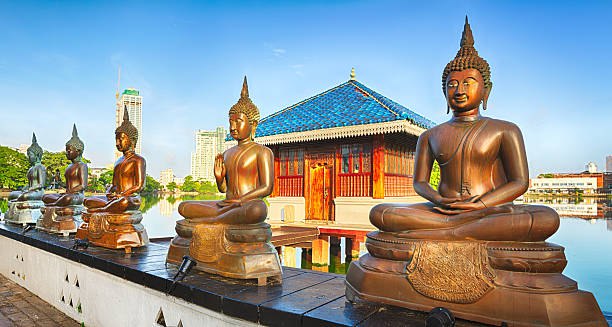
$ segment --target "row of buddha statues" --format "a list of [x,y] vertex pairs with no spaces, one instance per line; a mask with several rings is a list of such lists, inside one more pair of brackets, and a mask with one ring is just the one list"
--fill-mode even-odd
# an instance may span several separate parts
[[[346,278],[346,298],[350,301],[366,300],[423,311],[443,306],[461,318],[498,325],[521,326],[606,326],[603,315],[592,294],[578,289],[576,282],[562,274],[567,263],[563,247],[545,241],[559,228],[559,215],[551,208],[535,205],[516,205],[512,202],[527,190],[529,178],[525,147],[520,129],[512,123],[482,116],[479,108],[486,109],[492,86],[489,64],[476,52],[472,32],[466,17],[458,54],[445,67],[442,76],[442,89],[453,118],[422,133],[418,140],[415,159],[414,190],[429,202],[413,204],[379,203],[370,212],[370,221],[378,230],[367,234],[366,247],[369,252],[350,264]],[[180,264],[186,255],[197,262],[196,268],[206,272],[241,279],[257,279],[259,285],[281,282],[282,271],[278,255],[271,243],[271,227],[266,223],[267,207],[263,199],[272,193],[274,182],[273,152],[253,140],[260,117],[259,111],[249,97],[246,76],[239,100],[229,111],[230,136],[238,143],[214,159],[214,174],[219,191],[227,194],[221,201],[183,201],[177,210],[184,219],[176,221],[176,236],[172,239],[167,256],[167,263]],[[10,193],[10,209],[5,219],[19,222],[19,211],[40,209],[42,216],[37,225],[43,230],[76,232],[76,237],[104,247],[128,250],[148,243],[146,231],[141,223],[139,191],[144,188],[146,162],[133,151],[138,138],[137,129],[131,124],[126,109],[122,125],[115,131],[117,149],[124,154],[114,165],[113,183],[104,196],[83,197],[87,181],[87,166],[81,159],[84,147],[74,127],[72,138],[66,144],[66,156],[72,162],[65,171],[67,184],[66,193],[44,195],[45,170],[40,161],[42,151],[35,138],[27,153],[33,166],[28,172],[29,187],[22,191]],[[434,161],[439,163],[441,179],[437,189],[432,188],[429,181]],[[81,214],[83,222],[77,227],[67,222]]]

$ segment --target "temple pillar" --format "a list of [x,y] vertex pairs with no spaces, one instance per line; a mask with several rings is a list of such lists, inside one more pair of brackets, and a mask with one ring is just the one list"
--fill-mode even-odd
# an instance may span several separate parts
[[384,182],[385,155],[384,148],[384,134],[378,134],[373,136],[372,157],[372,197],[375,199],[383,199],[385,195]]

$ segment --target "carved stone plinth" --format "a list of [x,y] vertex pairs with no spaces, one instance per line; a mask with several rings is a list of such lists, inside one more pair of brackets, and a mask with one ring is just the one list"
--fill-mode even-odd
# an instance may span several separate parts
[[202,224],[195,226],[189,252],[191,257],[197,261],[196,269],[232,278],[243,279],[257,279],[259,285],[265,285],[268,279],[272,279],[276,282],[282,282],[282,270],[278,255],[271,243],[272,232],[269,224],[265,223],[241,225],[207,224]]
[[131,252],[131,248],[146,246],[149,242],[148,236],[145,227],[140,223],[143,217],[141,211],[127,211],[120,214],[116,214],[105,212],[96,212],[90,213],[86,211],[82,213],[83,223],[79,226],[75,238],[80,239],[88,239],[90,244],[113,249],[124,249],[126,253]]
[[452,311],[455,316],[465,319],[498,325],[504,322],[511,326],[607,326],[602,313],[592,294],[578,289],[577,283],[561,273],[567,264],[563,247],[551,243],[541,242],[526,243],[518,242],[449,241],[432,241],[398,238],[394,233],[370,232],[367,237],[366,246],[369,252],[357,261],[350,264],[346,279],[346,295],[351,302],[357,298],[399,306],[415,310],[428,311],[435,307],[444,307]]
[[36,227],[38,229],[50,233],[55,233],[62,234],[66,236],[77,231],[77,227],[81,222],[81,214],[84,208],[82,205],[74,205],[72,206],[61,207],[53,206],[45,206],[40,209],[42,216],[37,220]]
[[5,215],[4,220],[9,223],[27,225],[25,224],[35,223],[41,215],[40,208],[44,206],[43,202],[39,200],[33,200],[29,201],[8,201],[8,209]]

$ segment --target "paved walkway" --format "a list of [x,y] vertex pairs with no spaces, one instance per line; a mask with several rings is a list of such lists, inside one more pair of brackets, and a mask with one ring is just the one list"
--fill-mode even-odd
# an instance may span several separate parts
[[67,316],[24,288],[4,277],[0,274],[0,327],[27,327],[31,326],[50,327],[76,327],[81,325]]

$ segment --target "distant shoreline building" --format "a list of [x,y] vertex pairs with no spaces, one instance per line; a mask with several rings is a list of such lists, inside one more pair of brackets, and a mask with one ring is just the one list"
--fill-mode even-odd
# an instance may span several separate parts
[[174,181],[175,176],[172,168],[168,168],[166,169],[161,171],[160,173],[160,177],[159,181],[162,186],[165,186]]
[[[127,108],[130,122],[138,129],[138,141],[135,148],[136,154],[141,154],[143,137],[142,130],[142,96],[140,96],[139,91],[133,88],[126,88],[121,94],[117,94],[116,111],[116,127],[120,126],[123,121],[123,116],[124,108]],[[115,150],[115,162],[123,154],[116,150]]]
[[225,139],[227,135],[227,130],[223,127],[217,127],[214,131],[199,130],[195,132],[195,152],[192,152],[191,157],[191,162],[190,175],[196,180],[215,181],[214,172],[214,163],[216,155],[225,151]]
[[[271,220],[305,220],[371,226],[367,215],[374,205],[385,202],[407,202],[411,196],[416,195],[412,187],[414,157],[417,139],[420,134],[435,124],[431,121],[369,88],[356,80],[352,71],[350,80],[323,92],[306,99],[261,119],[256,130],[256,141],[273,149],[275,177],[273,194],[267,198],[270,205],[269,216]],[[228,138],[228,144],[236,144]]]
[[606,158],[606,172],[608,172],[612,173],[612,155],[608,155]]

